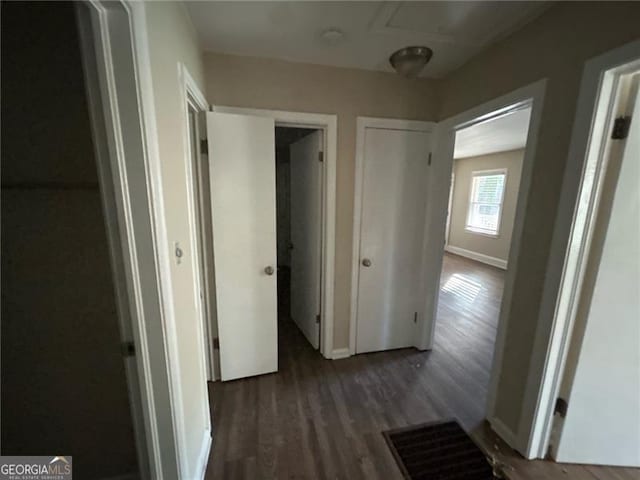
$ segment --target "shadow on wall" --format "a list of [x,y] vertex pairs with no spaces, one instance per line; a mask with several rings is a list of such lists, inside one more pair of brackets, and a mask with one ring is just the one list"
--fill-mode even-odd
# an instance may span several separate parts
[[2,455],[50,455],[61,452],[73,455],[77,478],[102,478],[137,472],[136,453],[120,340],[110,260],[90,128],[73,3],[2,3],[2,389]]

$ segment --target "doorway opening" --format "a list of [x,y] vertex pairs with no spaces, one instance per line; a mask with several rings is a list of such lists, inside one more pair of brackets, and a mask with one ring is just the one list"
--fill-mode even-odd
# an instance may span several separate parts
[[[262,292],[251,305],[266,301],[268,310],[270,330],[268,342],[260,339],[258,349],[270,348],[270,368],[278,369],[271,360],[282,358],[277,352],[277,302],[286,303],[284,295],[278,295],[275,281],[278,265],[282,260],[289,271],[291,288],[289,306],[279,309],[294,318],[301,317],[292,331],[302,330],[303,345],[310,344],[326,358],[343,358],[347,349],[333,349],[334,281],[336,208],[337,115],[215,106],[207,115],[207,129],[212,185],[216,182],[216,169],[230,151],[238,160],[224,168],[230,169],[242,160],[253,166],[236,172],[238,178],[233,187],[223,191],[212,188],[214,235],[216,219],[223,219],[226,211],[223,206],[229,196],[240,195],[252,212],[259,204],[261,215],[248,215],[247,220],[261,225],[251,227],[251,232],[259,232],[260,236],[252,235],[255,248],[261,252],[260,262],[249,267],[247,274],[251,276],[259,269],[255,293]],[[233,342],[234,336],[224,329],[225,322],[218,302],[218,330],[220,341],[220,369],[224,369],[224,345]],[[237,145],[221,132],[231,128],[253,139],[248,150],[237,151]],[[216,288],[221,289],[220,260],[216,252]],[[288,203],[288,214],[276,197],[284,195],[296,200]],[[300,178],[300,182],[287,181],[288,191],[282,189],[282,181],[287,175],[291,178]],[[239,192],[237,186],[247,181],[254,186]],[[238,227],[236,207],[232,212],[232,228]],[[287,215],[289,219],[285,226],[277,226],[276,217],[281,222]],[[259,315],[261,327],[265,324],[263,309]],[[229,174],[219,180],[222,187],[229,179]],[[257,183],[263,196],[257,203]],[[301,161],[283,161],[284,155]],[[307,222],[311,211],[317,221]],[[303,268],[291,268],[297,261]],[[216,216],[216,203],[222,209]],[[308,310],[299,316],[296,311]],[[276,136],[281,147],[276,148]],[[220,248],[220,242],[214,242],[216,248]],[[286,267],[281,275],[287,277]],[[229,267],[235,272],[236,264]],[[286,231],[276,235],[278,229]],[[288,153],[282,153],[284,145]],[[217,137],[217,142],[210,141]]]
[[275,125],[276,163],[276,207],[278,299],[278,334],[279,352],[290,352],[292,347],[304,345],[304,339],[315,350],[320,349],[321,329],[322,267],[322,240],[323,224],[322,219],[324,137],[324,132],[319,129]]
[[433,348],[435,354],[448,364],[460,366],[449,372],[464,393],[459,400],[467,403],[467,411],[476,413],[469,416],[470,422],[466,427],[473,428],[486,416],[485,406],[489,397],[492,366],[510,256],[515,237],[514,227],[519,199],[521,195],[523,170],[532,109],[531,102],[525,102],[496,112],[455,131],[450,189],[448,195],[445,241],[438,296]]
[[[206,138],[206,120],[205,113],[208,109],[207,101],[188,71],[185,65],[180,64],[179,69],[183,92],[184,126],[185,145],[187,149],[186,158],[187,183],[189,192],[189,220],[194,231],[192,249],[195,253],[193,257],[194,269],[197,275],[196,288],[196,302],[202,330],[200,336],[203,342],[204,369],[207,381],[212,381],[219,377],[219,353],[214,340],[218,335],[215,298],[215,276],[213,254],[213,233],[211,200],[209,155],[204,143],[200,140]],[[182,247],[177,242],[174,246],[176,254],[182,251]],[[177,258],[178,263],[182,260]]]

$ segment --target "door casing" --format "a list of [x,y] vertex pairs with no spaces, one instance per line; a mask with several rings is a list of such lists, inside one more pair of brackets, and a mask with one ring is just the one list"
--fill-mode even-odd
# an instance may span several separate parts
[[[608,103],[615,90],[619,77],[640,67],[640,39],[630,43],[602,54],[585,63],[583,72],[568,156],[554,228],[533,349],[533,355],[529,369],[522,416],[520,424],[519,449],[527,458],[544,458],[548,450],[554,409],[560,386],[573,324],[571,309],[579,284],[580,250],[584,249],[587,236],[576,232],[575,216],[582,182],[582,174],[590,151],[596,152],[603,138],[593,132],[603,132],[606,115],[597,113],[600,102]],[[576,234],[583,238],[575,239]],[[611,132],[604,132],[605,137]],[[573,252],[570,246],[573,242]]]
[[517,263],[519,255],[527,201],[531,180],[546,85],[546,78],[518,89],[454,116],[439,122],[436,129],[436,146],[433,157],[432,168],[433,187],[429,211],[430,245],[427,249],[426,270],[427,284],[433,286],[426,291],[427,314],[425,314],[424,336],[422,340],[428,349],[432,348],[435,331],[439,285],[442,266],[448,200],[450,189],[456,131],[491,119],[511,111],[531,106],[531,114],[521,176],[508,263],[509,267],[505,275],[505,283],[498,323],[490,380],[487,398],[486,417],[494,430],[512,447],[524,454],[526,450],[520,441],[522,430],[513,431],[495,416],[495,403],[500,373],[514,285],[518,267]]

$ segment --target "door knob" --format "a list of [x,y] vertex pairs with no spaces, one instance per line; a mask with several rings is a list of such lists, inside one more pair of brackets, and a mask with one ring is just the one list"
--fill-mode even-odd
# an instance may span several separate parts
[[271,266],[266,266],[264,270],[265,273],[270,276],[273,275],[274,271],[274,268]]
[[370,267],[372,263],[370,259],[366,258],[365,257],[362,261],[362,265],[366,267]]

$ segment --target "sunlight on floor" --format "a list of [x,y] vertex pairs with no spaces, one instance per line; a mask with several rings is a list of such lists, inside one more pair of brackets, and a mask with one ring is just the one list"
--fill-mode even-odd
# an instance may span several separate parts
[[442,292],[450,293],[459,298],[469,302],[473,302],[482,289],[482,285],[461,274],[453,274],[447,281],[442,288]]

